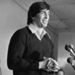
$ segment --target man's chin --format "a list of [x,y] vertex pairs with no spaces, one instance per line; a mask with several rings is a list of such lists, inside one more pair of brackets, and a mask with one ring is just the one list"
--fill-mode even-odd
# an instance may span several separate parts
[[43,27],[47,27],[47,24],[44,24]]

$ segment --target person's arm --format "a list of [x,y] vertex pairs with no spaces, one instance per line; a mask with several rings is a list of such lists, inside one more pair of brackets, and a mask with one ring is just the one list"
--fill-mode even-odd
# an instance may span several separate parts
[[22,33],[19,31],[17,31],[12,37],[9,44],[8,51],[7,61],[7,65],[9,69],[17,70],[20,71],[18,70],[23,71],[31,69],[38,69],[38,62],[34,63],[32,63],[23,58],[23,54],[26,50],[26,34],[24,37],[24,33]]

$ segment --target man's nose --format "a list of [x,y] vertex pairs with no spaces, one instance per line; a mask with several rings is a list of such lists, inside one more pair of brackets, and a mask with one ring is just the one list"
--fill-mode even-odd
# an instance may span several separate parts
[[49,14],[46,13],[45,16],[46,20],[47,19],[49,18]]
[[46,13],[45,18],[46,19],[48,19],[48,15]]

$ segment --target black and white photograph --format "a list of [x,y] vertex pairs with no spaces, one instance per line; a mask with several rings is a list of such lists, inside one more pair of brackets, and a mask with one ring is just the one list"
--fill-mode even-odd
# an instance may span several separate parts
[[75,75],[75,0],[0,0],[0,75]]

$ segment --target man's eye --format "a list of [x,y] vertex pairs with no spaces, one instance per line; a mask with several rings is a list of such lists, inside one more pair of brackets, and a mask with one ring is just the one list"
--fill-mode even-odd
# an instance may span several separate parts
[[45,12],[41,12],[40,15],[43,15],[44,13]]

